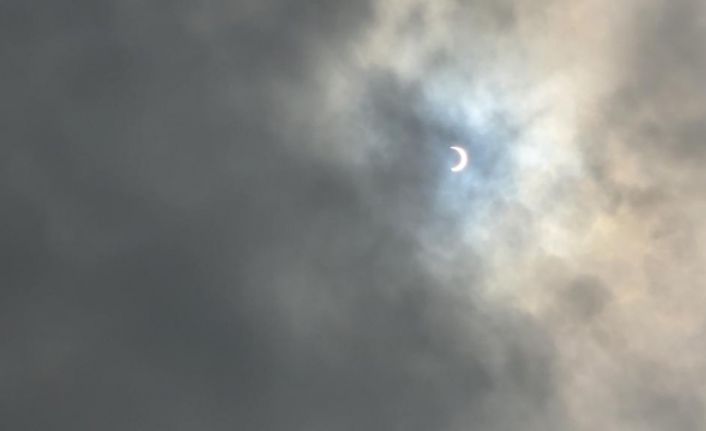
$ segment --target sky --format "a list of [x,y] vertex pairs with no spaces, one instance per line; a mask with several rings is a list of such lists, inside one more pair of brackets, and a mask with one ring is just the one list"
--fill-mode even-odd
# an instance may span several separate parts
[[[3,429],[61,430],[418,431],[706,430],[706,4],[699,0],[434,0],[366,0],[10,1],[0,4],[0,92],[3,96],[0,156],[0,424]],[[453,174],[455,144],[468,150],[467,169]]]

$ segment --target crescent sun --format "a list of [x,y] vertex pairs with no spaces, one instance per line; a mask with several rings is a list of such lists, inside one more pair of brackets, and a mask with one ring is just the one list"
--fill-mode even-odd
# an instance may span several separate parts
[[467,166],[468,160],[468,156],[466,150],[460,147],[456,146],[452,146],[449,148],[457,152],[460,158],[457,164],[451,168],[451,172],[459,172],[463,170]]

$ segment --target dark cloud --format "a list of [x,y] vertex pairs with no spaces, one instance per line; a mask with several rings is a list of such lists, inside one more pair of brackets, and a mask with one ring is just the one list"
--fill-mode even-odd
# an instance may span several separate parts
[[560,294],[562,302],[559,306],[567,312],[571,316],[581,321],[585,322],[590,320],[600,313],[610,300],[610,291],[603,286],[599,279],[589,276],[582,276],[572,281]]
[[[0,424],[9,429],[402,430],[478,430],[702,429],[702,319],[703,161],[706,106],[703,5],[697,1],[636,3],[608,9],[608,2],[542,2],[530,8],[513,1],[389,2],[209,0],[190,2],[6,2],[0,7],[2,107],[0,265]],[[472,170],[448,177],[449,144],[460,142],[471,150]],[[589,26],[593,12],[605,12],[606,21]],[[596,71],[605,74],[592,94]]]
[[189,3],[88,2],[32,4],[11,1],[2,6],[3,52],[11,65],[1,73],[6,101],[2,178],[2,318],[0,416],[5,427],[15,429],[399,430],[484,429],[555,429],[562,422],[554,392],[552,342],[530,318],[464,293],[456,280],[432,272],[418,259],[419,240],[414,232],[433,216],[434,171],[422,168],[422,160],[441,158],[427,143],[452,132],[426,122],[403,102],[414,94],[390,77],[366,95],[380,122],[378,129],[412,146],[390,149],[391,163],[371,168],[370,177],[363,179],[294,148],[321,137],[315,129],[289,127],[289,116],[318,116],[315,93],[285,107],[277,103],[291,89],[315,87],[314,69],[321,53],[341,46],[372,21],[371,5],[358,2],[202,2]]

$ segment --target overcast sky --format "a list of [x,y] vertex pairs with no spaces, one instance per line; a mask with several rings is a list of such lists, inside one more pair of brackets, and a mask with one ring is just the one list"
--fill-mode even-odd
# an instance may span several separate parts
[[[706,429],[706,4],[699,0],[540,0],[364,0],[8,1],[0,3],[0,198],[0,428],[9,430],[322,431],[685,431]],[[454,174],[452,144],[466,148],[471,158],[466,170]]]

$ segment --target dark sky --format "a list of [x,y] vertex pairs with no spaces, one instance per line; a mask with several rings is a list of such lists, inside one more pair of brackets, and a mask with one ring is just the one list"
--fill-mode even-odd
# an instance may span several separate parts
[[[706,362],[704,358],[706,265],[706,10],[699,0],[562,1],[344,0],[50,1],[5,0],[0,6],[0,93],[3,99],[0,154],[0,428],[10,430],[468,431],[699,430],[706,428]],[[458,175],[448,171],[454,160],[449,145],[462,145],[472,154],[470,166]]]

